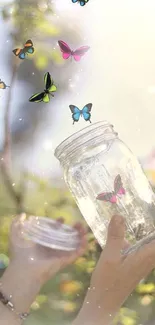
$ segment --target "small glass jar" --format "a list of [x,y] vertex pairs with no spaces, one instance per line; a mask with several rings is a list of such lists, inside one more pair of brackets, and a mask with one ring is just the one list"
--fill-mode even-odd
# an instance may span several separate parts
[[111,218],[114,214],[120,214],[124,216],[126,220],[128,238],[134,243],[138,240],[145,238],[148,235],[153,233],[155,229],[155,196],[149,183],[139,163],[128,147],[119,139],[118,135],[114,130],[112,125],[106,121],[101,121],[85,128],[74,134],[61,143],[55,150],[55,155],[64,170],[64,179],[76,201],[79,208],[86,221],[93,232],[102,248],[105,244],[108,224]]

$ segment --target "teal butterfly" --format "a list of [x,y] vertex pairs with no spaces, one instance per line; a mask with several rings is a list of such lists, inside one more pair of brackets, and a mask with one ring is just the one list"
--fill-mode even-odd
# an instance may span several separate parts
[[77,107],[74,105],[69,105],[70,109],[72,113],[73,123],[74,125],[74,122],[78,122],[81,115],[82,118],[82,115],[85,121],[89,121],[91,123],[90,119],[91,115],[91,113],[92,103],[89,103],[85,105],[81,111],[78,107]]
[[53,81],[49,72],[47,72],[44,76],[44,78],[45,88],[43,92],[39,93],[37,93],[31,96],[29,99],[30,102],[39,102],[43,101],[44,103],[48,103],[50,100],[50,96],[54,97],[54,94],[52,93],[56,92],[57,88],[54,84],[54,81]]

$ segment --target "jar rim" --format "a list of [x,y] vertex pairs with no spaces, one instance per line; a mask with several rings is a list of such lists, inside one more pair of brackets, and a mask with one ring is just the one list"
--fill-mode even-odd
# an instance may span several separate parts
[[[54,152],[55,157],[59,160],[60,160],[62,153],[64,156],[65,151],[70,148],[71,144],[76,142],[77,145],[79,138],[81,141],[82,137],[90,135],[90,140],[91,138],[91,134],[95,132],[93,131],[99,131],[97,130],[101,129],[103,135],[103,130],[109,127],[113,128],[113,125],[108,122],[107,120],[103,120],[98,122],[97,122],[90,125],[74,133],[61,142],[56,148]],[[117,136],[117,133],[116,134]]]

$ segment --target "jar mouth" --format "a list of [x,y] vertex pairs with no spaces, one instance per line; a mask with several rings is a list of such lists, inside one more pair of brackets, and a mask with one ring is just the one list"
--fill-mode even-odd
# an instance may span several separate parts
[[101,141],[101,138],[107,140],[111,139],[116,138],[117,134],[113,129],[113,125],[108,122],[108,121],[104,120],[92,124],[84,128],[65,139],[64,141],[59,144],[55,150],[54,154],[57,159],[61,161],[63,159],[67,159],[67,155],[68,157],[72,151],[73,152],[81,149],[81,147],[93,141]]

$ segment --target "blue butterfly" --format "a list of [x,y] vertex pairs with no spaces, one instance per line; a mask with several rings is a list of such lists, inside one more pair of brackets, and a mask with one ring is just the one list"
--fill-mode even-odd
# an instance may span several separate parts
[[81,117],[84,116],[82,117],[86,120],[84,121],[89,121],[91,123],[90,119],[91,115],[90,112],[92,107],[92,103],[89,103],[85,105],[81,111],[79,108],[74,105],[69,105],[70,109],[72,113],[73,123],[74,125],[74,122],[78,122],[80,117],[81,115]]
[[83,6],[90,0],[72,0],[73,3],[79,2],[81,6]]

